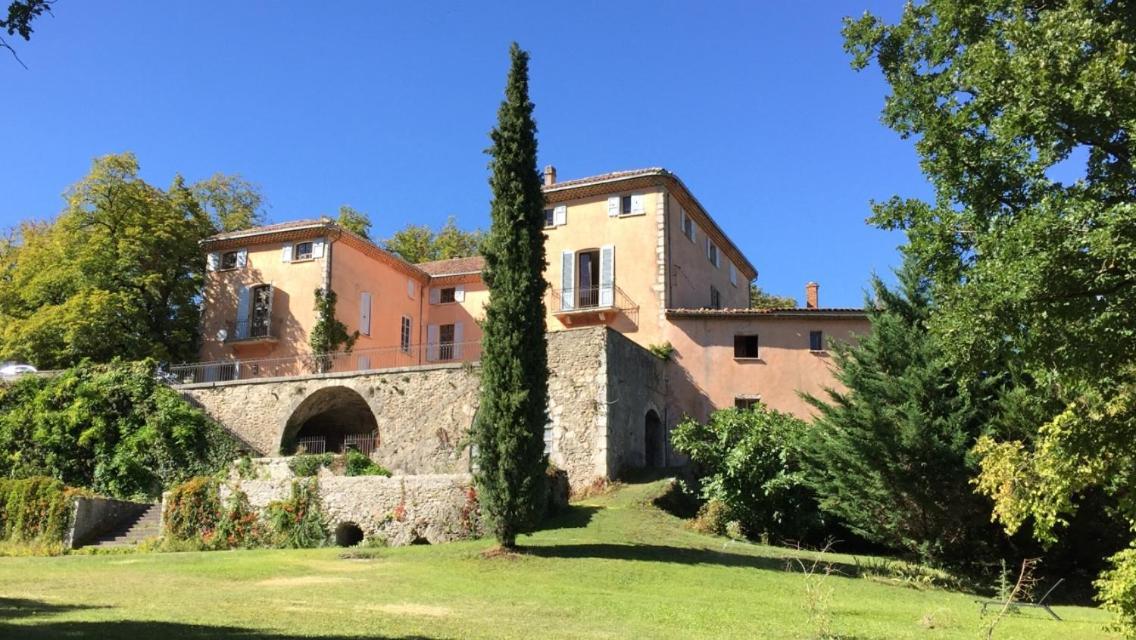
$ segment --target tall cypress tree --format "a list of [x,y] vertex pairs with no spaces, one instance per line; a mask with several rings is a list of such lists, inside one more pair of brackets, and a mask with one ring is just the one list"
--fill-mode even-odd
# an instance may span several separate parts
[[483,349],[481,361],[481,399],[474,439],[477,449],[479,498],[483,510],[500,545],[506,549],[516,548],[516,536],[534,522],[545,496],[543,430],[547,420],[547,361],[543,271],[546,265],[543,226],[543,196],[537,166],[536,126],[532,117],[533,105],[528,98],[528,55],[514,42],[510,49],[511,63],[504,99],[499,109],[497,126],[491,133],[491,226],[484,252],[486,264],[484,277],[491,294],[483,327]]

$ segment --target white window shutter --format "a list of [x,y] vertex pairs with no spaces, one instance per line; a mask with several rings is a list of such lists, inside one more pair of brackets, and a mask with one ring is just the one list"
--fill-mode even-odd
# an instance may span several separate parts
[[360,332],[365,335],[370,335],[371,331],[371,294],[368,292],[362,292],[360,298],[360,318],[359,322]]
[[293,248],[290,244],[282,247],[282,262],[288,262],[292,261],[292,256]]
[[429,304],[436,305],[440,303],[440,288],[436,287],[429,287]]
[[615,287],[614,270],[614,245],[606,245],[601,248],[600,255],[600,281],[599,304],[602,307],[610,307],[614,305],[614,291]]
[[318,259],[324,257],[325,242],[323,239],[319,239],[312,242],[312,255],[313,259]]
[[240,339],[246,339],[249,335],[250,292],[248,286],[241,286],[238,291],[238,302],[236,318],[235,338]]
[[562,226],[566,224],[566,205],[559,205],[554,208],[554,220],[553,222],[554,226]]
[[562,252],[562,274],[561,307],[561,311],[571,311],[574,307],[575,290],[574,287],[574,265],[575,257],[573,252],[566,250]]
[[636,214],[645,212],[645,196],[641,194],[631,196],[631,213]]
[[691,242],[697,242],[698,227],[696,223],[691,218],[691,234],[690,236]]
[[426,356],[428,361],[434,361],[438,360],[439,354],[439,340],[440,338],[439,325],[432,324],[427,327],[427,352]]
[[415,282],[411,279],[407,279],[407,294],[409,298],[413,299],[415,294]]
[[212,252],[207,255],[207,271],[215,271],[219,268],[220,255],[216,252]]
[[464,296],[464,286],[459,285],[455,287],[454,300],[457,302],[464,302],[465,297]]
[[361,355],[358,356],[357,369],[361,371],[365,370],[369,370],[371,368],[369,356]]
[[730,261],[729,268],[729,273],[730,283],[735,286],[737,286],[737,271],[733,263]]
[[709,237],[708,236],[705,240],[705,250],[706,256],[709,260],[711,253],[710,255],[711,249],[710,250],[711,245],[711,242]]
[[463,324],[457,321],[454,325],[454,331],[453,358],[456,359],[460,359],[462,353],[463,331]]
[[607,203],[608,207],[608,216],[613,217],[618,216],[620,211],[620,197],[616,196],[608,197]]
[[248,253],[247,249],[241,249],[237,251],[236,262],[236,266],[238,269],[242,269],[246,268],[247,264],[247,259]]

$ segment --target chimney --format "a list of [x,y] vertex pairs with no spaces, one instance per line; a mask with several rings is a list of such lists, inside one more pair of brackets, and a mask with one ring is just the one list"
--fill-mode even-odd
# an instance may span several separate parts
[[806,308],[811,309],[818,309],[818,293],[819,285],[815,282],[811,281],[806,284]]
[[544,186],[551,186],[555,184],[556,180],[556,168],[552,165],[546,165],[543,172],[544,182]]

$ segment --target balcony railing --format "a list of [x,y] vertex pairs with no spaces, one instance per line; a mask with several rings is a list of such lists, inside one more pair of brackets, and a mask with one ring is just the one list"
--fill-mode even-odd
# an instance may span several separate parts
[[297,453],[320,454],[330,451],[335,452],[345,452],[349,449],[355,449],[368,456],[372,454],[378,445],[378,436],[372,432],[371,434],[346,434],[339,436],[327,436],[323,435],[307,436],[297,438],[295,450]]
[[274,331],[276,328],[276,323],[273,318],[262,318],[264,319],[235,321],[227,323],[228,336],[227,341],[239,341],[273,339],[278,337]]
[[298,376],[311,374],[353,372],[453,362],[466,362],[480,360],[481,342],[451,342],[407,346],[364,349],[326,354],[299,354],[287,357],[275,358],[186,363],[170,366],[165,376],[171,384],[188,384],[264,378]]
[[623,311],[638,310],[638,305],[620,288],[614,284],[591,287],[552,289],[551,294],[550,308],[554,314],[569,313],[594,310],[618,310]]

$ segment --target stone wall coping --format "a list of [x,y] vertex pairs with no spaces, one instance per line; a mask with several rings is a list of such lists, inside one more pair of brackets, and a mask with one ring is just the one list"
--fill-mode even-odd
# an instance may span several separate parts
[[460,362],[453,363],[418,365],[361,371],[331,372],[319,374],[305,374],[301,375],[243,379],[170,385],[174,388],[181,390],[191,390],[242,385],[250,385],[273,384],[287,382],[365,377],[371,375],[384,375],[441,370],[461,369],[468,366],[479,367],[480,362]]

